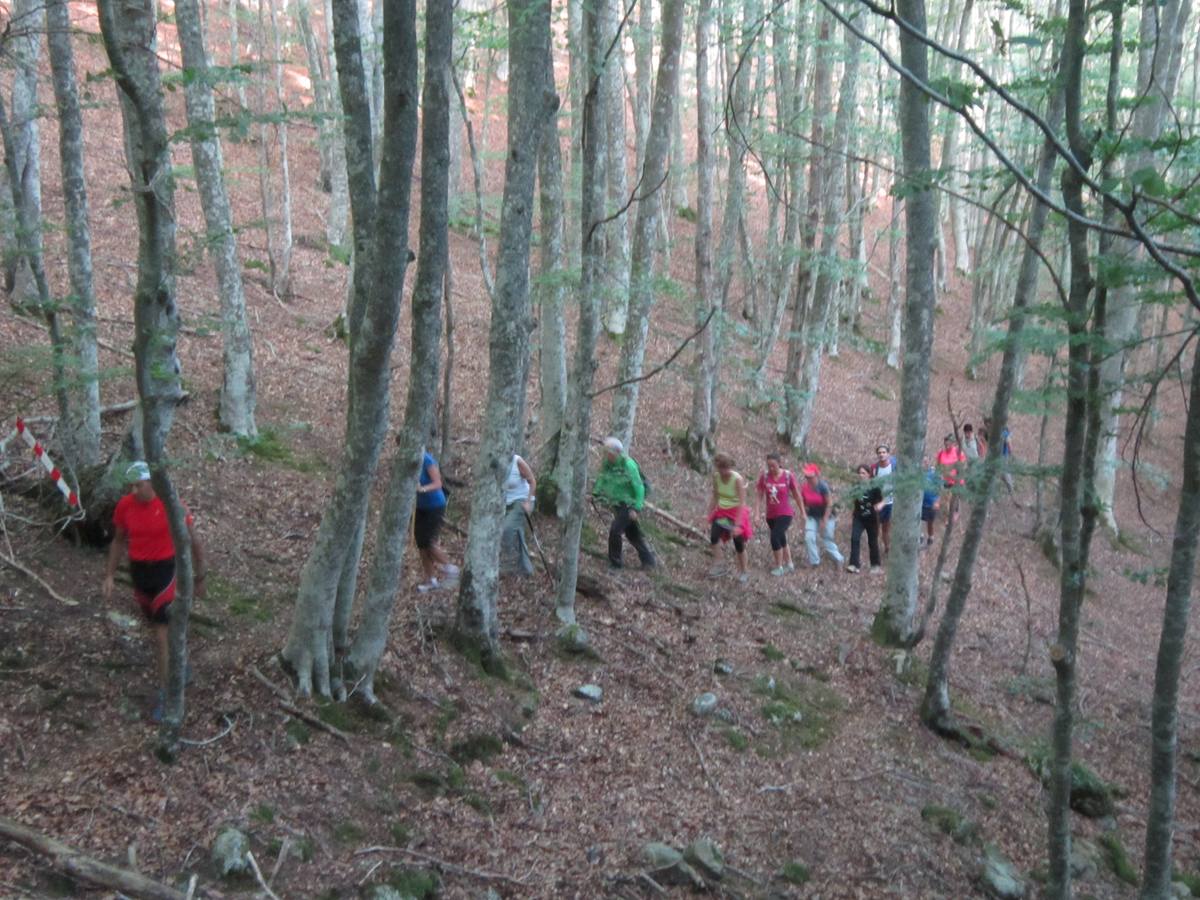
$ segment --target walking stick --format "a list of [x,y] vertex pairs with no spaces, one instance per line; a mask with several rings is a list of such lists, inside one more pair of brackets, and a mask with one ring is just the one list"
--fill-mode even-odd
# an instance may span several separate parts
[[528,510],[523,510],[524,516],[528,525],[533,542],[543,563],[545,572],[551,584],[555,584],[555,579],[539,539],[536,534],[531,516]]

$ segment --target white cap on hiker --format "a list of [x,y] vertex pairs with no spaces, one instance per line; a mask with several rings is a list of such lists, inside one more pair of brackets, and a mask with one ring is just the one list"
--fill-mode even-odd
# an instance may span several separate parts
[[618,438],[610,436],[604,440],[603,444],[606,449],[611,450],[619,454],[623,452],[623,444]]
[[152,480],[151,477],[150,469],[147,463],[141,460],[132,462],[127,468],[126,473],[126,479],[128,483],[134,483]]

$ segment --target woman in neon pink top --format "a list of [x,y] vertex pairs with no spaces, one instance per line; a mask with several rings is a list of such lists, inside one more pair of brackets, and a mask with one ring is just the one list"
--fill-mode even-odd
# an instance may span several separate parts
[[[756,495],[765,502],[765,517],[770,533],[770,543],[775,563],[771,575],[780,576],[795,570],[787,540],[787,533],[798,508],[803,509],[803,502],[800,497],[798,484],[792,472],[782,468],[780,454],[772,452],[766,456],[766,470],[760,474],[756,486]],[[793,498],[797,507],[791,505]]]

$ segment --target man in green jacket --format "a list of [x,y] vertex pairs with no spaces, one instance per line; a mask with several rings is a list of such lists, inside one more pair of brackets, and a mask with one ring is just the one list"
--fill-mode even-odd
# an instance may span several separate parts
[[638,520],[645,498],[645,486],[637,463],[625,453],[621,441],[613,436],[604,440],[604,458],[593,489],[593,496],[610,507],[614,514],[608,541],[608,557],[611,568],[622,568],[622,535],[628,539],[637,552],[643,568],[652,568],[657,564],[654,555],[641,533]]

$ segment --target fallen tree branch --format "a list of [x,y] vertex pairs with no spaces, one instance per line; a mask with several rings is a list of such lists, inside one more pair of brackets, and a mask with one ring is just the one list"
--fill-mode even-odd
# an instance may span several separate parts
[[247,851],[247,859],[250,864],[255,877],[263,891],[267,894],[270,900],[281,900],[271,889],[266,882],[258,864],[254,857],[252,852]]
[[659,507],[647,501],[643,502],[644,507],[673,526],[704,542],[708,538],[700,530],[689,524],[668,513]]
[[210,738],[201,740],[193,740],[184,738],[180,738],[180,743],[189,746],[206,746],[216,742],[228,735],[233,729],[237,719],[230,719],[229,716],[223,716],[226,723],[225,729],[216,735]]
[[500,881],[523,887],[527,886],[526,881],[505,874],[470,868],[446,861],[438,857],[418,851],[403,847],[378,845],[357,850],[354,855],[358,856],[373,853],[401,853],[434,865],[449,872],[486,881]]
[[716,794],[723,798],[724,795],[718,783],[714,780],[709,771],[703,754],[698,744],[689,729],[685,728],[685,732],[697,755],[702,772],[706,781]]
[[184,900],[185,894],[135,872],[113,866],[90,857],[50,837],[28,828],[13,820],[0,817],[0,835],[48,859],[51,866],[71,877],[134,897],[150,900]]
[[70,606],[78,606],[79,602],[68,598],[61,595],[42,578],[7,554],[0,552],[0,562],[28,577],[35,582],[51,597],[62,604]]
[[714,306],[696,330],[689,334],[670,356],[662,363],[645,373],[607,386],[592,392],[589,396],[593,398],[628,385],[647,380],[655,376],[665,369],[678,357],[691,341],[698,337],[707,327],[716,312],[716,307]]

